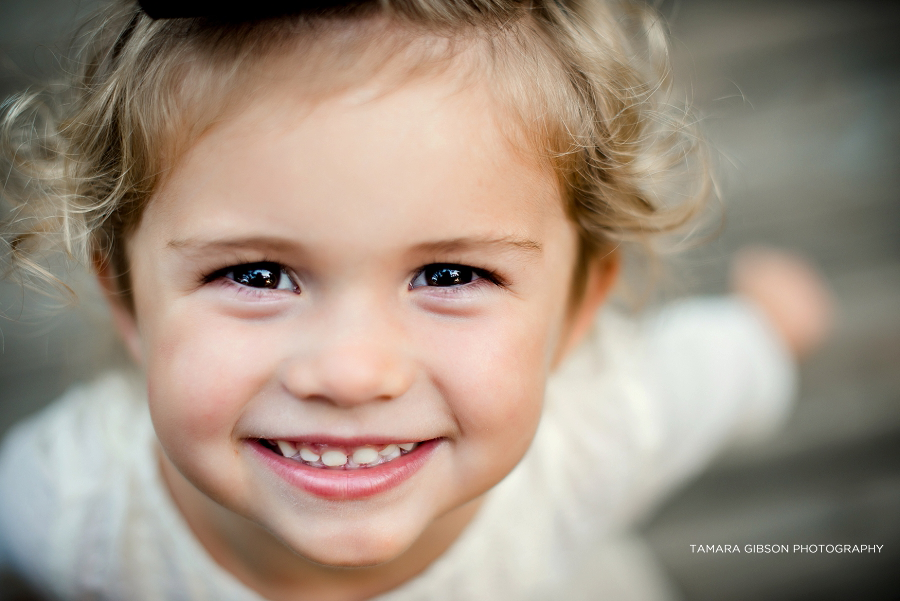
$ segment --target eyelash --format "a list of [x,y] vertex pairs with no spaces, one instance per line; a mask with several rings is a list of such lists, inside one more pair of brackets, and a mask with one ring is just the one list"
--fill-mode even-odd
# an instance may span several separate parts
[[[232,264],[215,270],[201,278],[202,284],[209,284],[219,280],[227,281],[236,288],[239,293],[257,296],[267,296],[278,290],[289,290],[281,287],[283,278],[288,278],[293,287],[292,292],[299,293],[299,285],[285,267],[277,261],[264,260],[258,261],[251,261]],[[455,293],[465,288],[474,288],[486,284],[505,288],[504,280],[491,271],[462,264],[450,263],[431,263],[417,270],[413,275],[408,287],[411,291],[420,288],[433,288],[444,293]],[[239,281],[234,276],[234,272],[242,270],[248,272],[254,269],[278,273],[279,280],[275,288],[248,285]],[[437,286],[428,286],[427,279],[434,281],[442,276],[438,274],[443,274],[443,277],[455,277],[466,281],[453,285]],[[423,281],[416,285],[419,280]]]

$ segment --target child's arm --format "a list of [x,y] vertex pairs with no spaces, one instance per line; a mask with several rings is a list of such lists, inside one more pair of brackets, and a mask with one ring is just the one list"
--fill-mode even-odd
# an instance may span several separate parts
[[14,427],[0,445],[0,566],[14,571],[24,577],[32,577],[37,570],[34,566],[46,566],[52,562],[53,546],[48,536],[50,523],[67,508],[59,502],[60,497],[52,474],[53,464],[45,461],[48,455],[46,445],[31,444],[39,439],[37,427],[31,426],[29,421]]
[[823,343],[831,326],[832,302],[824,282],[811,265],[794,255],[775,250],[754,248],[739,252],[732,265],[733,297],[688,300],[663,311],[647,330],[647,353],[646,378],[662,419],[663,435],[655,484],[661,492],[702,469],[717,452],[730,444],[752,442],[773,431],[787,416],[796,392],[795,364]]
[[90,590],[103,599],[125,598],[110,587],[118,586],[113,570],[121,567],[119,539],[115,533],[124,536],[127,505],[125,497],[135,491],[134,474],[123,468],[142,447],[145,431],[134,426],[132,416],[144,411],[132,391],[141,387],[120,376],[108,375],[87,386],[75,386],[59,400],[12,428],[0,445],[0,552],[11,568],[48,597],[72,598],[72,591]]
[[669,306],[637,326],[605,311],[591,338],[558,373],[551,384],[545,437],[557,430],[559,457],[547,461],[545,479],[558,481],[555,487],[597,511],[600,506],[621,508],[612,512],[618,524],[639,517],[669,490],[705,467],[715,454],[730,443],[755,439],[771,431],[788,414],[796,387],[796,353],[810,352],[827,331],[829,298],[812,268],[803,268],[798,259],[770,252],[764,259],[739,258],[735,267],[736,295],[688,299]]

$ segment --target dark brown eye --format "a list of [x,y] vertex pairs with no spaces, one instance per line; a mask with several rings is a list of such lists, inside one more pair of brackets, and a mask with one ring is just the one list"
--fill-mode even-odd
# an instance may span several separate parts
[[281,277],[282,270],[280,266],[274,263],[255,263],[234,267],[231,272],[233,280],[242,285],[255,288],[266,288],[273,289],[277,288]]
[[427,266],[424,271],[425,285],[430,286],[444,287],[461,285],[469,283],[476,277],[475,271],[473,268],[457,265],[436,264]]
[[278,263],[269,261],[258,262],[235,265],[222,268],[204,277],[202,281],[206,284],[219,280],[226,280],[243,287],[258,290],[284,290],[299,293],[300,289],[295,279],[284,266]]
[[208,277],[207,281],[222,277],[229,279],[240,285],[257,289],[271,289],[296,290],[297,287],[282,265],[272,262],[259,262],[234,266],[223,269]]

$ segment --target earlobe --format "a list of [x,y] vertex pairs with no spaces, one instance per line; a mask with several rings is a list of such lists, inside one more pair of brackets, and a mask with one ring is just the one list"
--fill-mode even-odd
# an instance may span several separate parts
[[101,257],[95,257],[93,262],[97,280],[111,313],[114,325],[135,363],[142,364],[142,348],[139,331],[133,309],[126,302],[119,288],[117,275],[113,270],[109,261]]
[[567,323],[567,327],[553,363],[553,368],[557,367],[568,354],[578,346],[591,327],[598,311],[608,297],[619,276],[621,262],[618,252],[614,251],[604,256],[591,261],[587,268],[586,280],[583,292],[577,303],[572,307]]

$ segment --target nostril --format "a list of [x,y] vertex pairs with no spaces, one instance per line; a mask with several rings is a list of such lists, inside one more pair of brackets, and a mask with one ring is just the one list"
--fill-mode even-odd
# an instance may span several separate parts
[[[293,394],[296,396],[307,402],[330,403],[330,399],[327,397],[320,394],[313,394],[304,396]],[[292,394],[294,392],[289,390]]]

